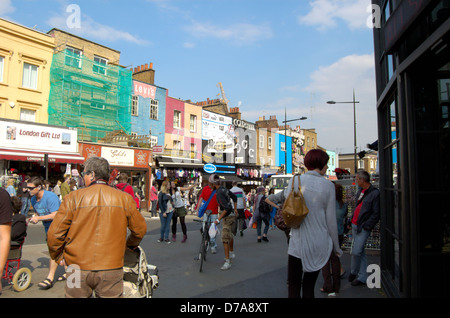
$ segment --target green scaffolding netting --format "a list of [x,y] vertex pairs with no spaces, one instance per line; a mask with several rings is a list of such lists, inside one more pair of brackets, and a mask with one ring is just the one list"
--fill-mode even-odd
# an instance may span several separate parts
[[131,132],[131,120],[132,74],[130,70],[114,65],[98,62],[66,50],[54,55],[50,73],[50,92],[48,109],[49,117],[49,124],[54,125],[78,128],[78,140],[97,142],[112,132],[121,130],[128,134]]

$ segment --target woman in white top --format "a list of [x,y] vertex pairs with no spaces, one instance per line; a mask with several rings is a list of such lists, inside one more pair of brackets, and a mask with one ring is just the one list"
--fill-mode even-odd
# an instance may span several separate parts
[[197,184],[194,184],[188,187],[177,187],[175,182],[173,180],[171,183],[171,194],[174,204],[174,214],[172,220],[172,240],[174,243],[176,239],[177,219],[179,218],[183,235],[182,243],[186,242],[187,238],[187,230],[185,222],[185,217],[187,213],[185,201],[184,200],[181,191],[187,191],[193,188]]
[[[301,298],[301,288],[303,287],[303,298],[314,298],[314,287],[319,273],[322,268],[327,262],[333,250],[339,258],[342,254],[339,244],[336,221],[335,204],[335,188],[332,182],[323,178],[328,167],[327,164],[329,157],[324,151],[318,149],[314,149],[309,151],[305,157],[304,163],[309,171],[300,177],[301,187],[304,198],[309,212],[298,229],[291,229],[290,236],[291,234],[288,251],[288,297],[293,298]],[[298,176],[293,176],[285,190],[285,197],[287,198],[291,189],[292,182],[294,181],[294,191],[298,191]]]

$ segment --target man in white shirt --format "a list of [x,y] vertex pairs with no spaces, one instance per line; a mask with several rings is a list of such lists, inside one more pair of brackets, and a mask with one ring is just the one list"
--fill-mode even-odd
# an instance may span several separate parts
[[238,186],[238,182],[233,180],[232,185],[233,187],[229,190],[232,192],[237,196],[237,205],[238,217],[237,215],[238,228],[240,232],[240,236],[243,236],[243,228],[245,221],[245,213],[244,211],[246,204],[247,199],[243,189]]

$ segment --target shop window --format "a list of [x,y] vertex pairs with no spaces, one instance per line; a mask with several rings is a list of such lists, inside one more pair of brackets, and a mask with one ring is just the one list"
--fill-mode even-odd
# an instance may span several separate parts
[[27,63],[24,62],[23,66],[23,70],[22,87],[27,88],[33,89],[37,89],[38,77],[38,66]]

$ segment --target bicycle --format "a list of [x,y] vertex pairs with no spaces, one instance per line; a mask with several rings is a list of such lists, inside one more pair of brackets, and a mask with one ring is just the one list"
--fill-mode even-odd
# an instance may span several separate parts
[[[205,221],[204,225],[201,230],[202,236],[201,245],[200,243],[199,255],[194,259],[196,260],[200,260],[200,270],[198,271],[202,272],[203,264],[204,261],[206,261],[206,257],[208,248],[210,244],[210,241],[209,228],[211,225],[211,210],[210,212],[209,210],[205,212],[207,216],[206,223]],[[194,219],[194,221],[198,222],[203,224],[203,219]]]

